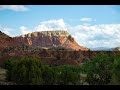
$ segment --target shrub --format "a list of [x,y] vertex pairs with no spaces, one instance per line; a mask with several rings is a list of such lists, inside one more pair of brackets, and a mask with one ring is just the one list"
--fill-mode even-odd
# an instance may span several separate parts
[[120,85],[120,53],[119,53],[114,56],[114,60],[112,72],[112,77],[110,85],[111,84],[116,85]]
[[58,78],[59,78],[58,74],[59,70],[58,72],[57,67],[53,68],[55,67],[44,66],[42,73],[43,82],[45,82],[42,84],[47,85],[53,85],[58,84],[58,80],[59,82]]
[[111,79],[112,72],[113,58],[112,56],[108,56],[108,55],[104,53],[100,53],[98,54],[92,58],[93,59],[89,62],[87,62],[84,64],[83,65],[82,69],[84,70],[87,75],[86,80],[89,84],[101,84],[99,85],[105,84],[109,84]]
[[79,66],[72,66],[68,65],[58,66],[52,66],[44,65],[40,62],[39,58],[31,58],[26,57],[22,58],[12,58],[8,59],[5,63],[5,67],[7,70],[7,79],[8,81],[12,81],[17,84],[30,85],[76,85],[80,84],[80,76],[81,70]]
[[42,68],[42,65],[39,59],[35,58],[31,58],[25,57],[23,58],[11,58],[5,63],[5,67],[8,71],[7,72],[7,80],[10,80],[18,84],[42,84],[42,70],[41,72]]
[[74,66],[64,65],[65,66],[61,66],[60,69],[60,84],[67,85],[71,85],[69,84],[73,85],[80,84],[80,70],[76,67],[78,66]]

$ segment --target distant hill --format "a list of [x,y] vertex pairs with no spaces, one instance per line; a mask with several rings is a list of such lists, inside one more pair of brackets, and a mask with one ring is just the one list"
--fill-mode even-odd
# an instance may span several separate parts
[[48,47],[55,47],[59,46],[72,49],[76,50],[80,50],[85,51],[90,50],[87,48],[79,45],[70,34],[66,31],[59,30],[61,31],[46,31],[36,32],[30,33],[23,35],[15,37],[13,38],[15,39],[21,43],[31,46],[35,46]]
[[92,51],[112,51],[113,49],[114,48],[102,47],[98,47],[96,48],[91,48]]
[[16,46],[20,44],[20,43],[11,37],[10,37],[2,32],[0,30],[0,51],[4,49],[5,48],[13,46]]

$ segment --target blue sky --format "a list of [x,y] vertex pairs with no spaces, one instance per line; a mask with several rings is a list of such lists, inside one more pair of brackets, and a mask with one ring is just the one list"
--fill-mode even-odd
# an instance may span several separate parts
[[[61,18],[68,23],[72,24],[71,25],[81,24],[84,22],[80,22],[79,19],[82,18],[86,17],[95,19],[98,21],[94,22],[88,22],[91,24],[103,24],[120,23],[120,17],[119,19],[120,12],[116,8],[120,6],[104,5],[25,5],[26,8],[28,8],[28,10],[24,11],[21,12],[8,9],[1,10],[0,13],[0,23],[4,25],[6,25],[12,27],[16,27],[16,28],[23,25],[30,27],[33,27],[38,24],[42,21],[44,21],[54,19],[59,19]],[[71,19],[74,19],[72,22]],[[15,24],[17,25],[14,25]]]
[[[73,35],[73,36],[80,45],[85,46],[89,48],[98,47],[113,47],[120,46],[120,39],[119,35],[120,27],[120,6],[118,5],[23,5],[0,5],[0,29],[5,33],[13,37],[13,36],[17,36],[31,32],[38,31],[50,30],[55,30],[59,29],[66,30],[71,34]],[[111,43],[112,41],[112,45]],[[97,47],[96,45],[97,43]]]

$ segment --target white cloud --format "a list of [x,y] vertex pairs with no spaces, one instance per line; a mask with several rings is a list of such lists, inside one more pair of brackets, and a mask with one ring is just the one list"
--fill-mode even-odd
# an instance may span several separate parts
[[33,31],[24,26],[22,26],[21,25],[20,30],[22,34],[27,34],[32,32]]
[[0,25],[0,31],[1,31],[6,34],[8,35],[12,35],[11,34],[10,32],[12,31],[12,29],[2,25]]
[[10,35],[10,30],[9,32],[10,29],[9,28],[5,28],[5,29],[6,30],[2,31],[8,35]]
[[0,25],[0,31],[1,31],[6,34],[10,36],[11,37],[17,36],[30,33],[33,31],[24,26],[22,26],[17,30],[14,28],[10,28],[4,25]]
[[80,21],[88,21],[86,22],[91,21],[96,21],[96,19],[90,18],[81,18]]
[[79,44],[84,46],[93,48],[96,47],[113,47],[120,46],[120,24],[102,24],[98,25],[79,25],[72,27],[69,28],[70,32],[73,33],[75,39]]
[[44,31],[57,30],[67,30],[67,28],[66,24],[63,19],[58,19],[60,20],[50,20],[39,23],[41,24],[35,27],[35,31],[43,31],[44,29]]
[[0,5],[0,10],[9,9],[9,10],[18,11],[27,11],[28,9],[28,8],[22,5]]

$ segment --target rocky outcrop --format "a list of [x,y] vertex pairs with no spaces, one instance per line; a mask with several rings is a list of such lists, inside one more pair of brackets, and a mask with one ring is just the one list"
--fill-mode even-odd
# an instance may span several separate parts
[[117,48],[113,48],[113,51],[120,51],[120,47],[115,47]]
[[21,43],[31,46],[35,46],[48,47],[52,47],[61,46],[66,48],[70,48],[76,50],[81,50],[86,51],[89,49],[84,47],[83,47],[79,45],[78,44],[70,34],[66,31],[40,31],[42,32],[38,32],[28,33],[28,34],[16,37],[13,38],[15,39]]
[[14,39],[5,34],[0,31],[0,51],[4,49],[5,48],[19,45],[20,43]]

